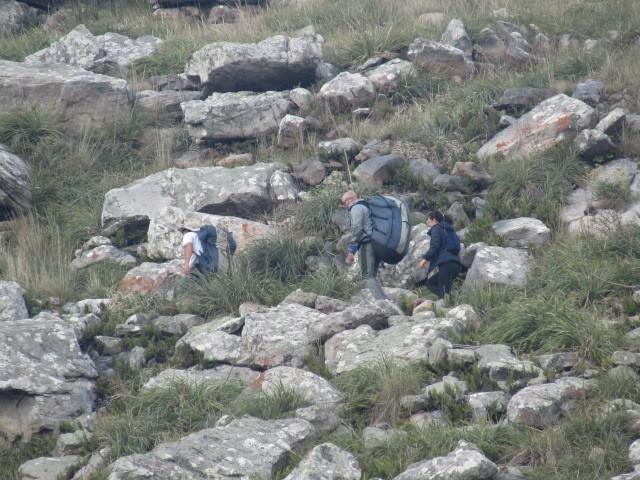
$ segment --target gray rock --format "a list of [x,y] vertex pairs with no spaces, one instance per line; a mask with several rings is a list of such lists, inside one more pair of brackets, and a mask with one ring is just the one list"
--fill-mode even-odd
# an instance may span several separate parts
[[497,466],[484,456],[484,455],[476,446],[465,441],[460,441],[453,452],[444,457],[438,457],[409,465],[406,471],[395,477],[394,480],[414,480],[437,479],[466,480],[491,480],[498,471]]
[[559,94],[546,100],[539,104],[529,112],[518,119],[516,123],[498,133],[478,150],[477,156],[481,158],[489,157],[497,153],[502,153],[507,157],[530,153],[551,147],[561,140],[563,132],[569,132],[591,127],[595,121],[595,114],[593,109],[583,102],[569,97],[563,94]]
[[0,143],[0,206],[12,211],[17,217],[27,213],[31,207],[32,199],[32,193],[28,178],[27,165],[21,158],[11,153]]
[[426,180],[432,181],[441,174],[440,170],[432,163],[423,158],[418,158],[414,159],[409,159],[409,167],[412,173],[417,177],[421,179]]
[[290,99],[298,108],[302,112],[308,111],[310,108],[314,98],[312,93],[308,90],[304,88],[295,88],[290,90],[289,95]]
[[519,88],[513,88],[505,90],[502,95],[492,106],[495,110],[505,110],[509,112],[518,111],[522,109],[528,109],[555,95],[554,90],[529,87],[521,87]]
[[430,73],[435,73],[452,77],[465,77],[471,75],[475,70],[474,64],[465,57],[465,53],[460,49],[424,38],[417,38],[409,46],[407,55],[418,70]]
[[445,174],[441,174],[434,178],[432,184],[434,189],[447,192],[463,192],[467,191],[468,186],[466,181],[463,177]]
[[476,51],[476,56],[480,61],[492,63],[500,63],[504,61],[506,57],[507,46],[504,42],[494,31],[489,28],[484,28],[474,40],[474,47]]
[[551,231],[544,223],[537,219],[528,217],[514,218],[516,219],[502,220],[494,223],[492,227],[495,234],[503,239],[506,247],[525,248],[532,246],[544,246],[550,239]]
[[562,378],[554,383],[530,386],[525,388],[517,393],[511,398],[507,410],[507,417],[510,422],[542,429],[557,422],[571,412],[579,400],[585,397],[586,393],[594,386],[593,381],[576,378]]
[[247,91],[262,92],[272,90],[285,90],[300,85],[309,85],[315,80],[317,68],[322,60],[323,37],[314,32],[312,28],[307,28],[295,36],[277,35],[256,44],[241,44],[222,42],[207,45],[195,52],[184,70],[188,78],[198,81],[208,95],[212,92],[228,92]]
[[121,457],[110,465],[111,479],[143,480],[152,476],[158,478],[186,478],[203,480],[213,476],[228,476],[230,471],[239,478],[268,478],[274,475],[291,451],[313,436],[314,430],[311,424],[301,419],[265,420],[248,417],[235,420],[225,426],[206,429],[189,435],[174,443],[161,444],[148,453]]
[[35,65],[41,64],[60,63],[76,66],[93,72],[121,78],[126,78],[129,66],[138,60],[152,56],[165,43],[157,37],[146,36],[133,40],[120,34],[109,32],[95,37],[82,23],[64,37],[55,42],[51,46],[27,56],[24,63]]
[[309,157],[301,162],[299,165],[294,166],[293,177],[297,178],[309,185],[312,186],[318,185],[323,182],[327,175],[327,171],[325,166],[317,157]]
[[346,137],[333,140],[319,142],[316,149],[318,156],[323,159],[333,159],[341,161],[344,161],[345,157],[350,158],[354,157],[360,150],[361,146],[358,142],[351,138]]
[[598,131],[610,136],[613,135],[620,134],[626,122],[625,121],[626,115],[623,109],[619,108],[616,108],[599,121],[595,128]]
[[469,183],[479,189],[483,189],[488,187],[491,179],[489,175],[475,162],[456,162],[451,172],[451,176],[457,176],[465,178]]
[[362,473],[356,458],[350,453],[345,451],[330,443],[324,443],[315,447],[284,480],[360,480]]
[[207,324],[193,328],[176,343],[176,353],[182,348],[187,347],[191,350],[202,355],[203,360],[210,362],[226,363],[239,366],[253,366],[251,355],[244,345],[240,336],[234,335],[218,330]]
[[98,347],[98,351],[102,352],[103,355],[116,355],[122,352],[125,347],[123,342],[121,338],[98,335],[95,338],[96,344]]
[[383,91],[393,91],[397,89],[406,78],[415,76],[417,72],[413,64],[405,60],[399,59],[394,59],[369,71],[364,74],[373,84],[376,89]]
[[81,463],[82,457],[75,455],[71,455],[59,458],[54,458],[42,457],[27,461],[20,466],[18,470],[22,480],[56,480],[62,477],[66,478],[67,472],[77,464]]
[[48,431],[58,433],[61,421],[71,421],[82,413],[92,410],[95,393],[93,380],[97,377],[95,366],[88,356],[81,352],[74,330],[68,322],[53,318],[42,318],[0,322],[0,403],[5,406],[0,410],[0,436],[10,443],[17,440],[27,441],[37,434]]
[[468,60],[472,60],[472,43],[470,38],[465,29],[462,21],[458,19],[452,19],[447,26],[445,31],[440,38],[440,43],[451,46],[460,50],[464,53],[465,58]]
[[116,116],[127,112],[131,106],[133,96],[126,81],[90,72],[80,68],[63,64],[32,65],[7,61],[0,61],[0,110],[5,111],[13,107],[18,103],[34,104],[55,110],[59,114],[64,125],[76,132],[80,132],[88,125],[99,127]]
[[198,91],[182,91],[166,89],[160,92],[149,90],[142,91],[135,93],[133,111],[136,113],[149,115],[153,117],[160,115],[168,115],[172,118],[179,121],[183,120],[184,115],[180,105],[183,102],[195,100],[201,100],[202,93]]
[[210,167],[183,169],[169,169],[135,181],[123,187],[110,190],[106,193],[102,214],[102,226],[111,233],[122,227],[148,221],[161,216],[161,208],[166,207],[176,207],[186,211],[222,215],[232,215],[240,217],[248,217],[267,210],[277,202],[271,192],[271,178],[276,169],[275,165],[259,163],[252,166],[229,169],[221,167]]
[[103,245],[92,249],[84,251],[76,258],[71,262],[71,266],[76,270],[80,270],[99,263],[105,263],[123,266],[131,266],[137,264],[137,259],[132,255],[124,251],[118,249],[112,245]]
[[506,248],[500,247],[486,246],[478,249],[467,275],[463,285],[466,288],[479,288],[491,284],[496,285],[521,286],[526,283],[527,277],[532,265],[533,258],[527,251],[513,248]]
[[180,260],[172,260],[161,264],[150,262],[144,262],[138,266],[128,271],[120,281],[117,286],[118,291],[127,294],[147,294],[152,293],[170,301],[175,298],[176,290],[178,279],[182,278],[182,266],[184,262]]
[[187,131],[194,142],[199,145],[225,140],[246,139],[256,138],[276,132],[281,120],[288,112],[292,105],[284,93],[269,91],[262,93],[245,92],[232,93],[213,93],[204,100],[197,100],[187,101],[180,104],[184,115]]
[[632,367],[636,367],[640,366],[640,354],[626,351],[614,351],[611,357],[611,361],[616,365],[620,365]]
[[589,79],[582,83],[579,83],[575,85],[572,97],[583,101],[591,105],[595,105],[600,102],[600,91],[603,86],[602,80]]
[[399,154],[391,154],[372,158],[360,164],[353,172],[353,177],[363,184],[371,186],[380,186],[389,182],[394,171],[405,163],[404,155]]
[[39,23],[43,17],[43,12],[38,9],[21,2],[10,0],[3,2],[0,11],[0,34],[6,38],[13,34],[20,33],[25,29]]
[[304,135],[306,130],[306,124],[305,119],[294,115],[286,114],[281,120],[278,127],[277,142],[280,147],[288,148],[301,145],[304,139]]
[[24,291],[18,283],[7,281],[0,281],[0,322],[19,320],[29,318],[29,316],[23,295],[24,295]]
[[580,132],[575,139],[574,146],[577,155],[583,159],[589,161],[595,161],[601,164],[615,150],[615,146],[610,137],[596,129],[585,129]]
[[56,457],[60,457],[79,454],[78,453],[84,442],[90,439],[91,435],[88,432],[81,430],[73,432],[59,435],[56,441],[56,445],[52,453]]
[[502,391],[495,391],[493,392],[480,392],[471,394],[467,397],[469,404],[473,409],[473,416],[476,421],[483,421],[490,420],[488,417],[490,412],[497,413],[497,414],[506,413],[508,404],[512,396]]
[[153,321],[154,326],[161,332],[169,335],[182,334],[186,331],[190,330],[193,327],[201,325],[205,323],[205,319],[198,315],[190,314],[179,314],[174,316],[160,316]]
[[350,111],[357,108],[370,106],[373,102],[375,98],[376,92],[374,85],[369,79],[360,74],[354,74],[346,72],[342,72],[334,78],[323,85],[319,91],[318,98],[326,102],[332,110],[341,111]]
[[248,384],[257,378],[260,373],[247,368],[227,365],[220,365],[214,368],[201,370],[195,369],[186,370],[170,369],[164,370],[154,377],[150,378],[142,387],[144,389],[151,389],[155,388],[166,389],[173,383],[184,384],[195,386],[207,382],[222,384],[226,382],[239,382],[244,384]]

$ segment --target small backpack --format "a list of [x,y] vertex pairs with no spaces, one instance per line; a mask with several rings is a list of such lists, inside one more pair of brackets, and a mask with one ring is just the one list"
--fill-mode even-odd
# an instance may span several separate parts
[[374,253],[377,258],[388,264],[397,264],[405,257],[409,250],[411,231],[412,227],[409,214],[409,210],[403,202],[393,197],[384,195],[375,195],[366,201],[373,224],[373,231],[371,236]]
[[198,263],[203,271],[227,273],[230,267],[231,260],[231,256],[235,251],[236,247],[236,243],[229,231],[222,227],[217,228],[212,225],[203,225],[196,233],[202,245],[202,252],[198,257]]
[[445,246],[445,250],[446,250],[455,255],[459,255],[461,248],[461,244],[460,239],[456,233],[452,230],[444,229]]

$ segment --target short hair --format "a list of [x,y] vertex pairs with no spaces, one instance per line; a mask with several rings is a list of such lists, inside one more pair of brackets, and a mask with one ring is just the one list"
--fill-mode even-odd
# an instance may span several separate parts
[[431,219],[436,220],[438,223],[444,220],[444,216],[440,211],[436,210],[433,210],[435,211],[431,211],[428,215],[428,218]]
[[190,232],[191,232],[195,231],[187,227],[182,227],[178,228],[178,231],[183,234]]
[[352,198],[357,198],[357,194],[353,191],[349,190],[343,194],[340,201],[344,203],[347,199]]

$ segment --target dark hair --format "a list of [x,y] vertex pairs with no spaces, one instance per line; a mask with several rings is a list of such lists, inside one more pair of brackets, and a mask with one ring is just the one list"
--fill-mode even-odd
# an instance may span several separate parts
[[453,219],[450,214],[446,213],[442,215],[444,216],[443,217],[444,221],[453,225],[454,222]]
[[438,223],[444,220],[444,216],[440,211],[436,210],[433,210],[435,211],[431,211],[428,215],[428,218],[431,219],[436,220]]

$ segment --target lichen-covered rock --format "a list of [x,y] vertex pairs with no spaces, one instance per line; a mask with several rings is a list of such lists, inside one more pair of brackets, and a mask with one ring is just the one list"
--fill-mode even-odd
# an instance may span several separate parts
[[467,274],[464,284],[464,288],[476,288],[488,285],[493,285],[521,286],[526,283],[527,277],[532,265],[533,259],[530,253],[524,250],[491,246],[486,246],[478,249],[475,256],[472,264]]
[[498,221],[493,224],[492,228],[495,233],[504,240],[506,247],[521,248],[526,248],[532,246],[543,246],[550,240],[551,230],[541,221],[537,219],[528,217],[522,217],[511,219]]
[[25,319],[29,318],[29,316],[24,298],[24,291],[18,283],[6,281],[0,281],[0,322]]
[[28,180],[28,171],[27,164],[19,157],[6,150],[4,146],[0,143],[0,206],[11,211],[14,215],[19,216],[27,213],[31,207],[32,199],[32,193],[30,184]]
[[322,100],[326,101],[330,108],[337,111],[348,111],[362,107],[366,107],[372,104],[375,98],[376,92],[374,85],[369,79],[360,74],[354,74],[346,72],[342,72],[321,87],[318,97]]
[[350,453],[345,451],[330,443],[325,443],[315,447],[285,479],[286,480],[360,480],[362,473],[356,458]]

